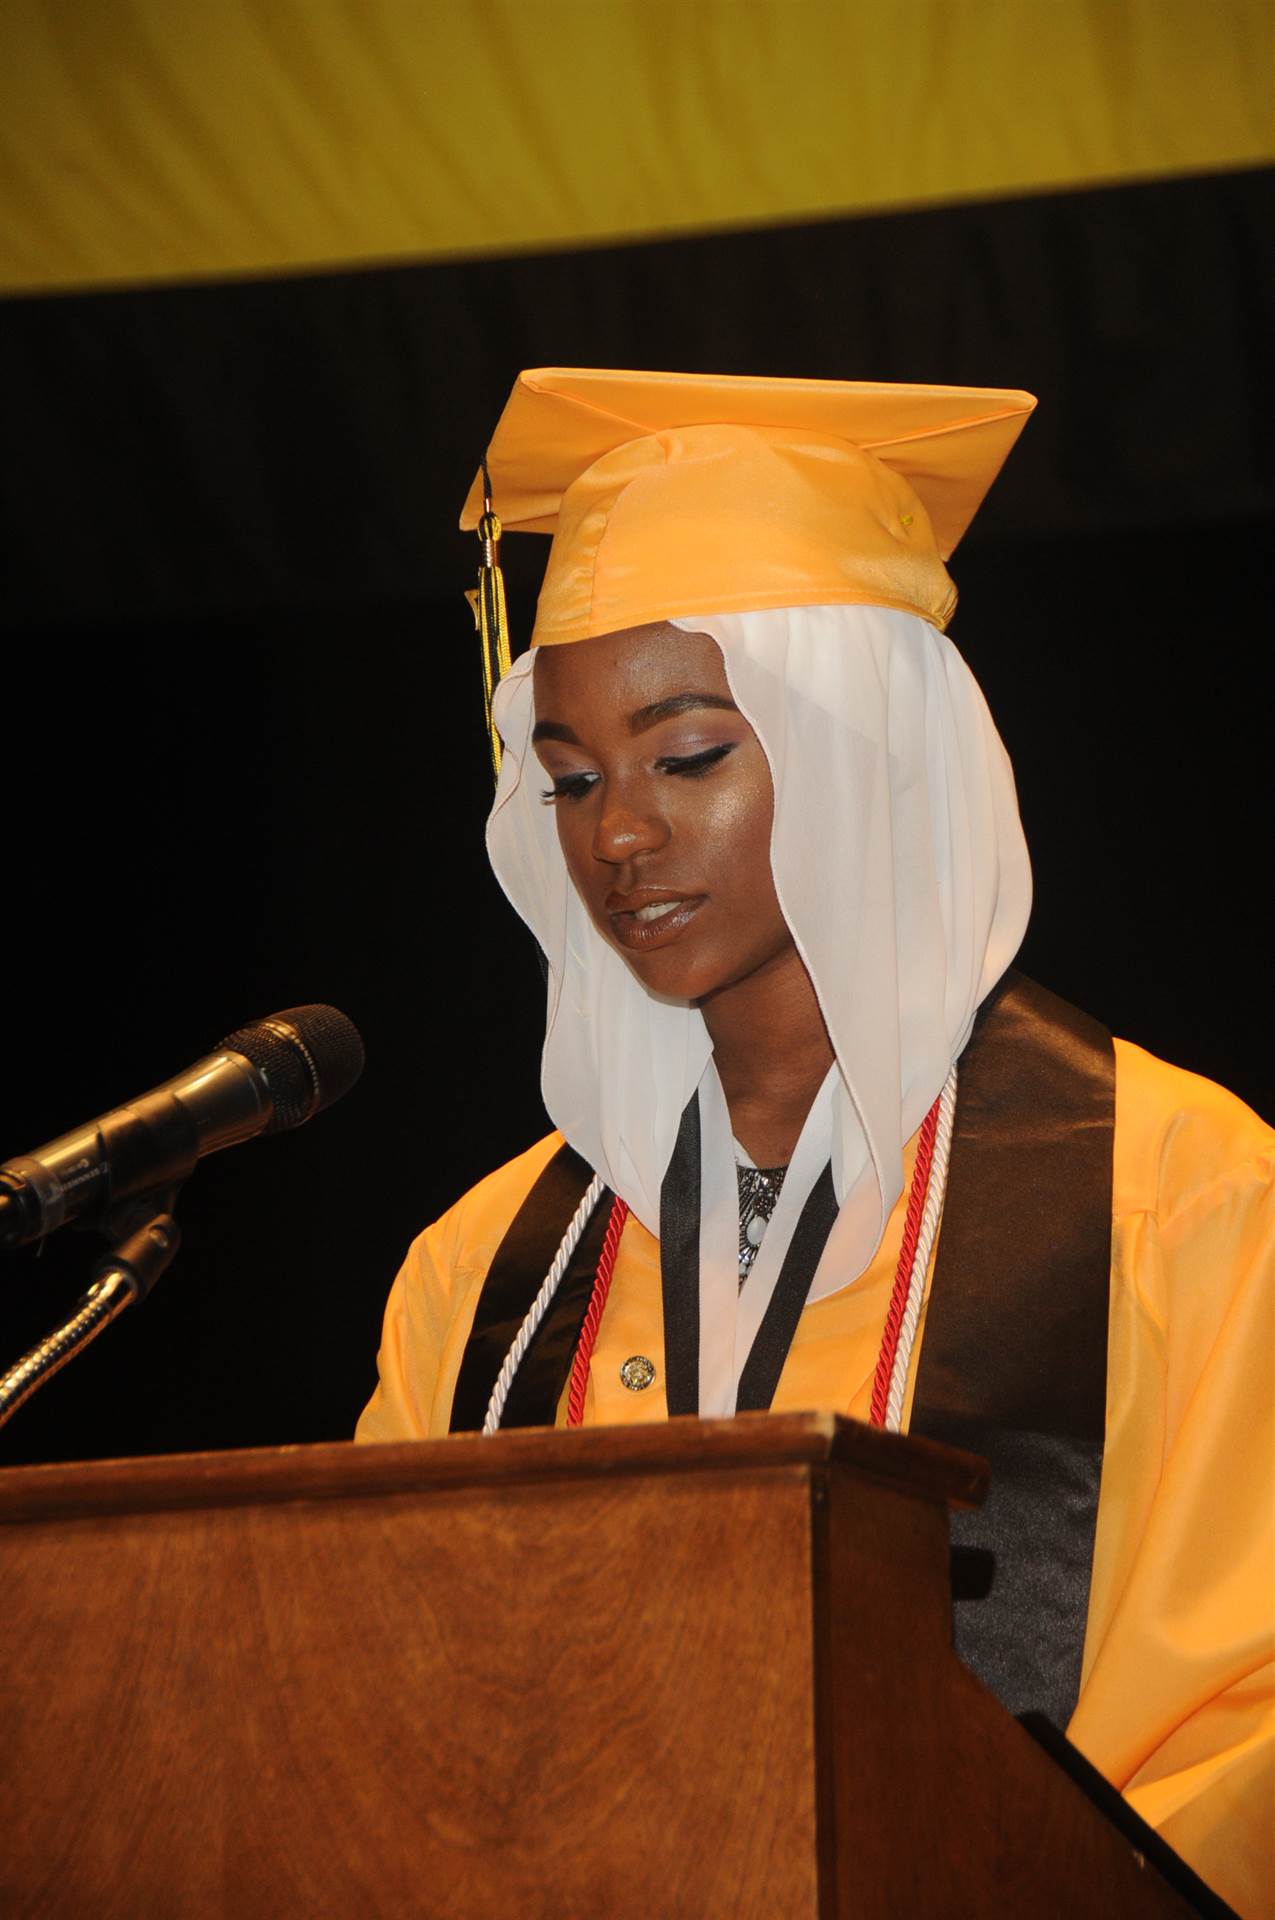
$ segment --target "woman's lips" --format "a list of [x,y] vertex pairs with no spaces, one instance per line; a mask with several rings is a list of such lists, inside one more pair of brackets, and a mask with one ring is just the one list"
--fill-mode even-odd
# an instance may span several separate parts
[[608,902],[608,920],[618,943],[627,949],[645,951],[668,943],[677,938],[704,903],[706,896],[669,896],[635,900],[633,906],[613,907]]

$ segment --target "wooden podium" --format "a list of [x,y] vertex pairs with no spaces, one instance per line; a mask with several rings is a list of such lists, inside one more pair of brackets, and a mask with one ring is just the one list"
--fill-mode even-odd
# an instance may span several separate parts
[[946,1505],[980,1497],[981,1466],[961,1456],[824,1416],[747,1416],[734,1420],[375,1447],[336,1445],[0,1472],[4,1596],[0,1913],[71,1920],[242,1920],[622,1916],[1033,1916],[1184,1916],[1189,1909],[951,1654]]

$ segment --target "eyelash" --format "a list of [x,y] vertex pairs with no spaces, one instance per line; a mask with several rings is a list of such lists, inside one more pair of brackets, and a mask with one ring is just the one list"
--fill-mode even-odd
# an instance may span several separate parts
[[[718,744],[693,755],[658,758],[654,764],[657,771],[686,778],[702,777],[733,752],[737,742]],[[573,801],[580,799],[596,781],[597,775],[583,773],[560,776],[549,789],[542,790],[541,799],[546,804],[552,805],[562,800]]]

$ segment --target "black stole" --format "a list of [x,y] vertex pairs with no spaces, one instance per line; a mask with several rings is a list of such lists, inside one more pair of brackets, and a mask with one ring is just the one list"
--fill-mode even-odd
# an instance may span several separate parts
[[[502,1366],[593,1175],[585,1160],[566,1144],[550,1160],[528,1194],[496,1252],[483,1285],[453,1397],[450,1431],[482,1431],[490,1396]],[[501,1427],[553,1426],[559,1401],[566,1385],[589,1300],[614,1195],[605,1189],[583,1232],[553,1300],[514,1377],[502,1417]]]
[[[952,1515],[956,1646],[963,1659],[1012,1712],[1041,1711],[1063,1728],[1071,1716],[1079,1686],[1104,1436],[1114,1122],[1114,1055],[1106,1029],[1013,971],[984,1003],[961,1061],[948,1184],[909,1431],[984,1454],[993,1466],[992,1492],[981,1511]],[[591,1175],[583,1159],[564,1146],[539,1177],[500,1245],[480,1296],[454,1399],[452,1431],[481,1428],[491,1387]],[[568,1377],[612,1200],[608,1192],[595,1211],[556,1299],[516,1375],[502,1425],[551,1425]],[[749,1395],[749,1405],[768,1405],[780,1368],[769,1355],[765,1391]],[[675,1330],[665,1328],[670,1393],[679,1380]],[[827,1231],[822,1218],[814,1225],[820,1248]]]

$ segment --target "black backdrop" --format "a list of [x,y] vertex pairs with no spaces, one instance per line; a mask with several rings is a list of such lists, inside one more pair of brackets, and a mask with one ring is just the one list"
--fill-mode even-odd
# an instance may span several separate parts
[[[1043,404],[953,567],[963,595],[952,633],[978,674],[1015,760],[1038,889],[1023,965],[1127,1036],[1228,1084],[1269,1114],[1273,1101],[1265,957],[1275,405],[1268,344],[1275,315],[1275,176],[1264,172],[579,254],[10,303],[0,310],[6,606],[3,751],[6,1035],[0,1154],[18,1152],[190,1062],[231,1026],[277,1007],[323,998],[346,1009],[366,1035],[369,1070],[347,1102],[302,1131],[205,1162],[183,1196],[184,1251],[153,1297],[28,1405],[0,1438],[0,1459],[18,1461],[336,1437],[348,1433],[371,1384],[383,1294],[410,1235],[476,1177],[544,1131],[535,1085],[543,992],[531,948],[486,871],[481,830],[488,794],[473,636],[461,597],[476,560],[454,519],[480,449],[519,365],[581,363],[1027,385]],[[74,1299],[96,1243],[68,1232],[0,1274],[0,1360],[13,1357]],[[507,541],[515,623],[526,633],[544,543]]]

